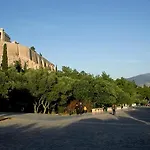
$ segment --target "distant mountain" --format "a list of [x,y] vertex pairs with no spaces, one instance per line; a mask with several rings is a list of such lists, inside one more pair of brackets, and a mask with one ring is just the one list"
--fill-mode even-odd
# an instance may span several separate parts
[[127,80],[131,81],[135,81],[136,84],[141,86],[145,84],[145,85],[150,86],[150,73],[145,73],[147,74],[141,74],[136,76],[130,77],[132,78],[127,78]]

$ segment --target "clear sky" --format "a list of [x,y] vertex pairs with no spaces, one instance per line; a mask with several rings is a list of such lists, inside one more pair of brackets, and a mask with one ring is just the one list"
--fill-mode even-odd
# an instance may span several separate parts
[[1,7],[0,12],[1,16],[0,27],[5,29],[7,33],[11,36],[12,40],[15,40],[24,45],[29,46],[34,46],[37,52],[41,52],[48,60],[58,65],[58,69],[62,66],[68,66],[76,69],[80,71],[83,70],[89,73],[95,74],[100,74],[104,71],[114,78],[121,77],[128,77],[143,73],[150,72],[150,0],[12,0],[14,1],[6,0],[0,0]]

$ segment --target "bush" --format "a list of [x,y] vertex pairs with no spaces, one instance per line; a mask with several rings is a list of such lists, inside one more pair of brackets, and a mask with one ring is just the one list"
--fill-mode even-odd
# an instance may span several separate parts
[[58,113],[64,113],[64,107],[63,106],[59,106],[58,109]]

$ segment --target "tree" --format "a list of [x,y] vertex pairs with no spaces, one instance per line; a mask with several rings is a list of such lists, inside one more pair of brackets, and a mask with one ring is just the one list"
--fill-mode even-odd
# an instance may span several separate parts
[[0,69],[0,98],[7,98],[8,94],[9,85],[9,81],[8,77],[7,77],[5,72],[2,72]]
[[59,98],[59,101],[58,101],[61,106],[66,106],[69,102],[70,99],[73,95],[72,88],[73,90],[73,84],[75,81],[75,80],[69,77],[67,77],[63,76],[65,77],[61,77],[58,79],[58,83],[54,86],[54,91],[57,91],[57,94]]
[[94,100],[98,107],[104,105],[111,105],[115,103],[116,103],[117,93],[116,94],[116,89],[115,85],[106,80],[103,80],[102,78],[100,79],[96,82],[96,83],[94,87]]
[[22,73],[22,67],[20,61],[16,61],[14,66],[8,68],[6,72],[0,70],[0,99],[8,99],[11,104],[14,108],[19,107],[21,105],[28,106],[32,106],[30,110],[34,111],[36,113],[40,112],[45,113],[51,112],[52,109],[61,108],[62,111],[69,106],[69,110],[71,107],[73,112],[76,102],[82,101],[84,105],[88,104],[95,107],[110,106],[115,103],[119,105],[122,104],[131,104],[135,102],[145,105],[150,98],[150,88],[145,86],[143,87],[137,87],[135,83],[128,81],[124,78],[118,79],[114,81],[111,77],[104,72],[100,75],[95,76],[87,73],[83,71],[79,72],[75,69],[68,68],[63,66],[62,71],[58,70],[57,73],[48,71],[48,69],[39,69],[35,70],[30,68],[27,72],[24,66],[24,73]]
[[19,72],[23,71],[22,70],[21,60],[19,58],[19,61],[15,61],[15,65],[14,65],[17,71]]
[[76,80],[76,82],[74,82],[73,87],[73,95],[76,100],[83,101],[88,101],[90,98],[90,85],[88,81],[84,80]]
[[128,101],[123,101],[127,103],[127,104],[131,104],[137,101],[138,96],[137,93],[137,87],[135,83],[133,82],[131,82],[123,78],[119,79],[116,79],[115,84],[116,82],[116,85],[124,91],[127,95],[126,96],[130,97],[126,100]]
[[35,53],[35,48],[36,47],[32,46],[31,45],[30,50],[33,50]]
[[65,76],[70,76],[73,71],[70,67],[62,66],[62,71]]
[[55,68],[56,72],[58,71],[57,64]]
[[3,50],[2,63],[2,70],[5,71],[8,69],[8,63],[7,50],[7,45],[5,44],[4,43]]
[[117,104],[121,105],[120,104],[122,105],[123,104],[128,104],[131,100],[130,101],[131,98],[129,94],[125,92],[121,89],[118,87],[117,92],[117,99],[116,97]]
[[107,80],[111,82],[112,81],[114,80],[110,77],[111,76],[105,73],[107,72],[102,72],[101,77],[105,80]]
[[8,93],[10,88],[10,84],[8,76],[5,74],[7,73],[1,70],[0,71],[0,111],[7,111],[8,109],[8,104],[9,106],[8,99]]
[[51,94],[53,86],[57,83],[56,79],[56,75],[54,73],[50,73],[45,69],[40,69],[38,70],[31,70],[25,73],[26,78],[27,82],[27,88],[29,89],[30,93],[32,93],[35,98],[33,105],[34,105],[34,111],[35,113],[39,113],[39,108],[41,108],[41,110],[43,113],[47,113],[45,112],[49,110],[48,109],[52,100],[54,100],[55,99],[51,98]]
[[25,73],[27,70],[27,63],[25,62],[23,70],[24,70]]

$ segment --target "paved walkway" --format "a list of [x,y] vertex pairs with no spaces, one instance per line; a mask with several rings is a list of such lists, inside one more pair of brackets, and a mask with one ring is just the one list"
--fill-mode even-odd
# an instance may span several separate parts
[[87,114],[80,116],[66,116],[68,117],[40,115],[38,116],[33,114],[19,115],[13,119],[5,121],[0,121],[0,150],[62,150],[101,150],[99,149],[106,150],[114,150],[119,149],[124,150],[128,149],[137,150],[150,150],[150,109],[143,108],[135,111],[121,112],[121,111],[117,113],[117,117],[110,114],[103,114],[97,115]]

